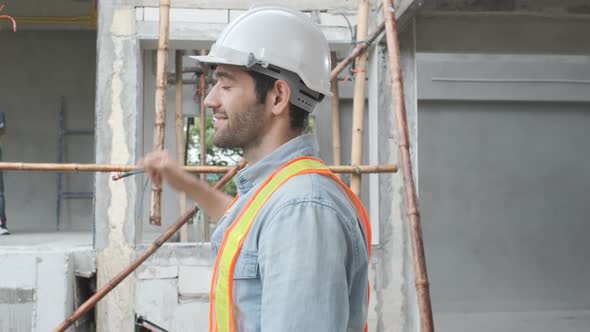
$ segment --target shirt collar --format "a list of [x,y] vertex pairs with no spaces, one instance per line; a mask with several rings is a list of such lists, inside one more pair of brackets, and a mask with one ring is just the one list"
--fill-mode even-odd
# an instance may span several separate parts
[[319,148],[314,135],[303,135],[295,138],[284,144],[274,151],[269,154],[253,165],[248,165],[237,174],[234,180],[237,186],[239,195],[243,195],[263,181],[267,177],[284,164],[297,157],[306,156],[319,157]]

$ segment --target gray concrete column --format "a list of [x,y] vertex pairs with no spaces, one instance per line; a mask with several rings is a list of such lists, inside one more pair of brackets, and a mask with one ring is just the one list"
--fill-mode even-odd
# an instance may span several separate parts
[[[136,23],[134,5],[122,5],[129,1],[118,0],[99,2],[97,65],[96,116],[96,162],[102,164],[135,164],[137,154],[137,119],[141,104],[137,102],[140,94],[141,80],[139,43],[136,39]],[[113,277],[125,268],[133,260],[136,234],[140,234],[134,215],[137,189],[135,181],[127,180],[112,182],[108,173],[98,173],[95,178],[95,246],[97,257],[97,279],[98,287],[102,287]],[[134,327],[134,278],[132,274],[97,305],[97,331],[132,331]]]

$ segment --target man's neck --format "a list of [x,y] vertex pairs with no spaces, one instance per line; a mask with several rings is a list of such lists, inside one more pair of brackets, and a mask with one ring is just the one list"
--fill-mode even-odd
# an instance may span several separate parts
[[282,134],[278,137],[271,138],[263,139],[258,145],[250,147],[244,147],[244,158],[247,162],[248,165],[253,165],[280,147],[284,144],[297,137],[303,134],[301,133],[290,132]]

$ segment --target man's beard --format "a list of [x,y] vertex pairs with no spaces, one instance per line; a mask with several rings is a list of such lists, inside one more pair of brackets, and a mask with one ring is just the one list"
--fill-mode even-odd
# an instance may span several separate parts
[[220,148],[244,148],[252,146],[256,146],[260,144],[261,137],[263,136],[264,120],[264,105],[257,103],[249,107],[244,111],[239,111],[231,115],[231,125],[229,117],[226,121],[225,126],[216,131],[213,137],[212,141],[214,145]]

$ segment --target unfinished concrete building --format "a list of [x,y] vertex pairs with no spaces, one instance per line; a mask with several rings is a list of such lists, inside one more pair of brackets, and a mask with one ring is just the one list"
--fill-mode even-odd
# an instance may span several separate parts
[[[437,331],[586,331],[590,330],[589,243],[590,148],[587,143],[590,114],[590,0],[402,0],[396,1],[405,92],[415,178],[418,186],[435,327]],[[2,144],[4,162],[134,164],[152,148],[158,13],[158,0],[61,0],[57,1],[7,0],[2,14],[14,16],[19,28],[14,34],[3,19],[0,34],[0,111],[5,113],[6,131]],[[162,227],[148,224],[149,197],[145,175],[114,182],[109,173],[5,171],[4,176],[9,235],[0,238],[0,331],[51,331],[97,289],[130,264],[179,214],[178,195],[164,188]],[[211,258],[204,227],[189,225],[189,242],[168,242],[69,330],[74,331],[133,331],[139,315],[170,331],[207,331]],[[370,331],[419,331],[410,241],[400,173],[363,175],[361,196],[370,214],[374,232],[369,320]],[[382,36],[370,48],[367,78],[363,165],[399,164],[397,134],[391,109],[391,94],[386,47]],[[251,0],[174,0],[170,17],[170,68],[174,69],[174,50],[185,50],[184,67],[196,65],[187,55],[210,47],[225,25],[251,5]],[[339,59],[352,50],[358,1],[290,1],[291,5],[308,13],[318,23]],[[339,85],[342,164],[350,164],[353,72],[342,72]],[[326,164],[333,163],[330,101],[326,100],[315,110],[315,130]],[[174,125],[174,85],[169,85],[166,148],[176,152]],[[183,85],[185,121],[200,114],[193,84]],[[384,20],[380,1],[370,0],[369,32]],[[195,76],[188,72],[183,77],[190,82]]]

